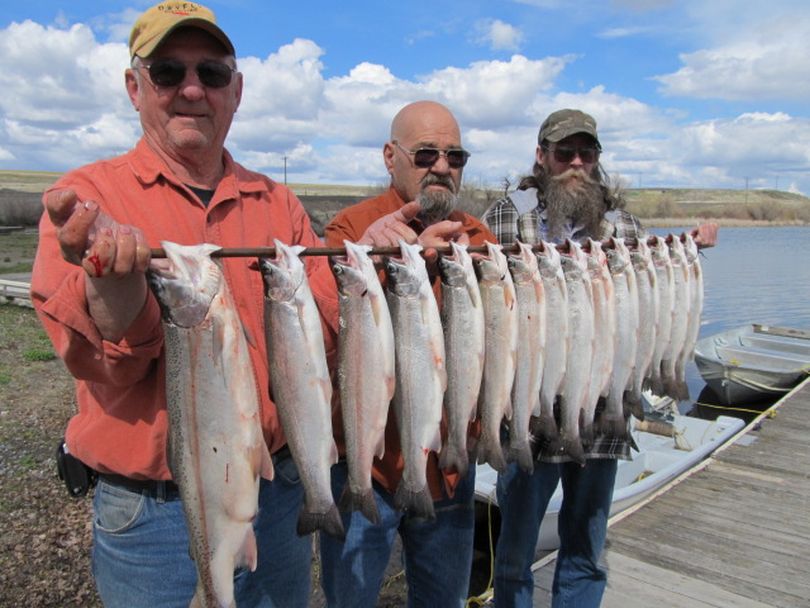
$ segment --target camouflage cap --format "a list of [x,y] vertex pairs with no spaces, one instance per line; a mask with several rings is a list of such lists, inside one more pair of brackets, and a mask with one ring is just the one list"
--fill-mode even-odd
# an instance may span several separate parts
[[144,58],[149,57],[167,36],[179,27],[194,27],[204,30],[221,42],[230,55],[235,55],[234,47],[227,35],[218,26],[213,12],[203,5],[191,2],[171,1],[164,1],[150,8],[139,17],[132,30],[129,40],[130,57],[138,56]]
[[545,140],[554,143],[558,142],[572,135],[579,133],[584,133],[592,136],[598,144],[598,139],[595,119],[591,116],[579,110],[571,109],[563,109],[554,112],[548,116],[542,124],[539,131],[538,138],[538,143],[542,143]]

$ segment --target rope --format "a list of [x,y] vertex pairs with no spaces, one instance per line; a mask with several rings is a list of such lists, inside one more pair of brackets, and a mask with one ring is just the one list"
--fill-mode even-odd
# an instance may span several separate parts
[[[763,409],[751,409],[740,407],[719,405],[696,401],[695,404],[704,407],[723,410],[754,414],[758,415],[763,413]],[[767,417],[772,418],[776,415],[776,410],[765,410]]]

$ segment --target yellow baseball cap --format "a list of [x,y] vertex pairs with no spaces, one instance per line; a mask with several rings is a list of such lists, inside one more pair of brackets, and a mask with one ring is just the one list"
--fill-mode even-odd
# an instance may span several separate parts
[[211,34],[221,42],[230,54],[235,55],[235,49],[227,35],[217,26],[214,14],[210,9],[198,3],[175,1],[166,1],[158,4],[145,11],[137,20],[130,35],[129,42],[130,56],[149,57],[166,37],[178,27],[195,27],[203,30]]

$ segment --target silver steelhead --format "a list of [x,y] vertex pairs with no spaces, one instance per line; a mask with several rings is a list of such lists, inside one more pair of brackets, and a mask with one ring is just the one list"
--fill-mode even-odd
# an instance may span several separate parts
[[638,238],[636,247],[630,252],[632,265],[635,273],[638,297],[638,338],[635,364],[631,376],[629,389],[625,395],[625,402],[634,416],[641,421],[644,417],[642,394],[644,381],[649,375],[655,350],[658,328],[658,320],[660,304],[657,283],[657,274],[650,248],[644,240]]
[[382,458],[385,448],[385,430],[389,407],[395,388],[395,353],[393,327],[384,292],[373,263],[367,253],[372,247],[344,241],[347,257],[335,260],[333,268],[338,284],[339,304],[338,379],[348,470],[348,480],[339,501],[339,508],[343,511],[360,510],[373,524],[381,521],[372,490],[372,466],[374,457]]
[[495,470],[502,472],[507,468],[500,439],[501,424],[504,418],[512,417],[511,390],[515,375],[518,337],[517,304],[514,285],[509,271],[506,257],[502,252],[501,246],[486,242],[489,257],[478,259],[476,267],[485,316],[485,356],[483,376],[478,408],[482,426],[481,435],[478,445],[478,463],[489,463]]
[[678,236],[670,234],[666,239],[668,246],[673,268],[674,280],[674,297],[672,326],[670,336],[670,343],[663,356],[661,370],[664,393],[674,399],[685,400],[689,398],[688,387],[678,370],[681,353],[686,345],[691,301],[691,285],[689,277],[689,267],[683,243]]
[[516,358],[516,370],[511,392],[512,414],[509,426],[509,436],[506,457],[507,462],[515,461],[528,473],[534,472],[533,459],[530,438],[530,417],[540,415],[540,391],[545,355],[546,329],[546,302],[543,281],[539,271],[537,258],[530,245],[518,241],[519,253],[508,257],[508,264],[512,277],[516,295],[518,336]]
[[260,423],[260,399],[243,329],[219,264],[209,256],[220,247],[212,245],[185,246],[163,241],[169,264],[153,265],[149,278],[150,285],[162,308],[166,362],[166,394],[169,419],[168,459],[173,477],[179,488],[190,539],[190,552],[198,572],[198,579],[192,606],[234,607],[233,583],[234,569],[241,567],[256,570],[257,550],[253,527],[258,508],[259,477],[272,478],[273,468]]
[[400,240],[402,262],[391,258],[387,260],[387,297],[395,334],[396,388],[393,400],[404,461],[403,475],[394,497],[395,508],[409,511],[417,516],[431,519],[435,517],[432,498],[427,483],[426,467],[429,451],[439,452],[441,445],[440,428],[443,398],[447,383],[444,342],[439,309],[433,293],[419,245],[410,245]]
[[568,240],[565,245],[566,251],[561,255],[567,290],[569,341],[565,375],[560,393],[561,429],[561,452],[568,455],[576,462],[584,465],[585,459],[580,432],[584,425],[584,413],[588,396],[593,354],[593,341],[595,332],[593,304],[594,298],[590,275],[588,271],[586,257],[580,246],[574,241]]
[[538,267],[543,281],[546,304],[546,341],[540,397],[541,410],[538,418],[533,423],[532,431],[547,442],[555,442],[550,449],[558,449],[559,432],[554,416],[554,403],[560,390],[566,369],[567,355],[569,346],[568,307],[567,288],[560,255],[555,245],[547,242],[541,242],[542,247],[537,251]]
[[469,423],[476,419],[478,395],[481,387],[484,362],[485,335],[483,306],[472,260],[465,246],[451,241],[452,254],[440,258],[439,262],[442,279],[442,306],[441,313],[447,362],[447,389],[444,396],[444,408],[447,418],[448,432],[440,454],[439,466],[446,469],[453,468],[462,476],[467,472],[469,464],[469,448],[468,441]]
[[297,531],[301,536],[319,529],[340,538],[346,534],[331,491],[331,465],[338,461],[338,453],[332,431],[331,398],[332,392],[319,313],[308,284],[304,265],[298,255],[304,248],[300,246],[289,246],[275,239],[276,258],[260,258],[260,266],[264,282],[265,326],[272,394],[292,457],[298,468],[305,491],[304,505],[299,516]]

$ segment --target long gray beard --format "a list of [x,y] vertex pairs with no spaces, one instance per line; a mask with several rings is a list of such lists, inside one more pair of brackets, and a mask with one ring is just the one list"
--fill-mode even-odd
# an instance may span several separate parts
[[419,219],[426,225],[431,225],[447,218],[452,211],[457,207],[458,197],[454,190],[454,184],[449,179],[445,181],[440,178],[433,176],[423,181],[423,188],[428,185],[435,183],[440,183],[447,184],[450,189],[445,191],[427,191],[423,189],[419,194],[417,198],[421,206],[421,210],[419,214]]
[[566,237],[565,228],[568,221],[573,225],[582,225],[589,236],[597,237],[605,210],[604,195],[598,182],[580,170],[571,169],[557,176],[545,176],[543,187],[546,210],[546,217],[548,233],[547,237],[552,240],[558,240]]

